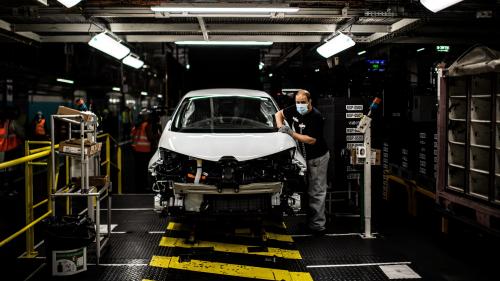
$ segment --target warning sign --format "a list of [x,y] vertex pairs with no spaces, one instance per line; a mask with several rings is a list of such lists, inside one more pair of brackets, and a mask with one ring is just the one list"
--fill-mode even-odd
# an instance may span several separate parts
[[358,120],[351,120],[347,122],[347,125],[350,126],[356,126],[356,127],[358,126],[360,121]]
[[358,134],[361,133],[357,131],[356,128],[346,128],[346,134]]
[[363,113],[361,112],[347,112],[346,114],[346,118],[349,119],[360,119],[363,115]]
[[346,147],[348,148],[346,149],[352,149],[356,147],[363,146],[363,143],[347,143]]
[[362,135],[347,135],[346,137],[346,141],[351,142],[360,142],[364,141],[364,136]]
[[363,109],[363,105],[346,105],[346,110],[349,111],[362,111]]

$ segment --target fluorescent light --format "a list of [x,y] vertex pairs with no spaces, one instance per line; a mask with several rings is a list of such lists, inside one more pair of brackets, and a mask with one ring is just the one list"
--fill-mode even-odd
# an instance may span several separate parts
[[122,44],[120,39],[107,32],[102,32],[91,39],[88,43],[91,46],[99,50],[120,60],[130,53],[130,49]]
[[142,90],[140,94],[143,96],[147,96],[149,94],[147,92],[143,91]]
[[82,1],[80,0],[56,0],[68,8],[70,8],[74,6],[80,2]]
[[205,7],[167,6],[154,6],[150,9],[155,12],[181,13],[294,13],[299,11],[299,8],[295,7]]
[[164,97],[160,94],[156,96],[159,98],[163,98]]
[[425,7],[431,11],[435,13],[440,11],[448,7],[463,1],[464,0],[420,0],[420,3]]
[[118,92],[122,90],[118,87],[113,87],[112,89],[113,91],[117,91]]
[[273,75],[273,73],[269,73],[269,77],[272,77]]
[[319,72],[320,70],[321,69],[317,68],[316,67],[315,72]]
[[178,45],[263,45],[267,46],[273,44],[273,42],[265,41],[176,41],[175,43]]
[[149,68],[149,65],[145,64],[143,66],[144,70],[145,69]]
[[419,48],[421,49],[417,49],[416,52],[420,52],[425,50],[425,48]]
[[140,60],[139,56],[133,53],[131,53],[126,57],[124,58],[122,62],[125,64],[137,69],[141,68],[144,64],[145,63],[141,60]]
[[361,55],[362,55],[366,53],[366,50],[362,50],[364,51],[361,51],[356,54]]
[[74,84],[74,81],[72,80],[65,79],[61,78],[57,78],[57,81],[60,82],[70,84]]
[[191,69],[190,68],[190,64],[187,64],[186,67],[187,70]]
[[341,33],[339,33],[339,34],[321,46],[317,48],[317,52],[322,56],[326,58],[328,58],[338,53],[355,45],[355,42],[348,36]]

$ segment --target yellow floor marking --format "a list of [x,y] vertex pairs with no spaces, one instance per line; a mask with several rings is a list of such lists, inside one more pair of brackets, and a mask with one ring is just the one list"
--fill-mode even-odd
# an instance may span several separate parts
[[188,230],[190,229],[185,225],[181,224],[182,223],[169,222],[168,227],[167,225],[167,230],[173,230],[177,231]]
[[265,234],[267,237],[267,239],[280,241],[287,242],[294,242],[292,237],[290,235],[284,234],[279,234],[268,232],[266,230]]
[[150,266],[183,270],[206,273],[232,276],[258,279],[271,280],[296,281],[311,281],[313,280],[309,273],[303,272],[291,272],[284,270],[249,266],[232,264],[197,260],[192,260],[185,262],[179,262],[179,257],[173,257],[153,256],[151,261]]
[[[269,232],[266,231],[265,234],[267,239],[280,241],[285,242],[294,242],[292,237],[290,235],[284,234],[280,234]],[[189,230],[189,226],[178,223],[170,222],[167,227],[167,230],[183,231]],[[249,230],[247,229],[235,229],[235,233],[239,236],[244,237],[254,237],[253,235],[249,235],[247,231]]]
[[160,246],[169,247],[197,248],[205,248],[210,247],[214,249],[214,251],[231,253],[248,254],[252,255],[271,256],[281,257],[287,259],[302,259],[300,252],[296,250],[292,250],[269,247],[267,248],[268,252],[249,252],[247,247],[253,247],[249,245],[232,244],[216,242],[206,241],[198,241],[193,244],[185,242],[185,239],[181,238],[162,237],[160,242]]

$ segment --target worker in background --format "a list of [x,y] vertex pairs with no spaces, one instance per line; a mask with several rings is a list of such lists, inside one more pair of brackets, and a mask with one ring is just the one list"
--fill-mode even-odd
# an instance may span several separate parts
[[38,111],[34,118],[32,122],[31,129],[32,127],[32,139],[34,140],[41,141],[45,141],[49,139],[48,136],[48,129],[45,117],[43,115],[42,111]]
[[21,145],[23,142],[24,136],[24,132],[23,127],[16,122],[17,114],[15,108],[9,108],[4,111],[0,109],[0,162],[9,161],[19,157],[23,156],[23,148]]
[[[308,202],[310,214],[307,226],[307,231],[319,235],[324,234],[326,221],[325,210],[326,191],[328,186],[327,181],[327,172],[330,155],[324,139],[324,135],[323,131],[324,123],[322,115],[317,109],[312,106],[312,101],[310,93],[306,90],[299,90],[295,96],[295,105],[291,106],[279,111],[275,114],[277,126],[280,132],[288,134],[298,142],[298,146],[302,154],[307,161],[308,175]],[[284,124],[285,119],[289,125]]]
[[155,130],[155,126],[152,122],[152,111],[145,109],[140,112],[140,122],[133,128],[131,133],[132,141],[132,147],[134,151],[136,170],[136,181],[137,185],[147,185],[142,187],[142,191],[151,191],[151,183],[148,174],[148,167],[149,161],[158,145],[160,134]]
[[76,109],[80,111],[88,111],[88,109],[85,103],[83,98],[77,98],[75,101]]

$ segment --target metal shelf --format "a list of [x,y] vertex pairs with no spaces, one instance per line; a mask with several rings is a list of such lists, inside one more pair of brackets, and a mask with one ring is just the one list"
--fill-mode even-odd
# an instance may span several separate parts
[[[90,173],[89,168],[90,160],[93,160],[94,175],[100,175],[100,150],[90,154],[86,154],[85,139],[90,140],[90,143],[95,143],[97,139],[97,122],[94,116],[93,120],[87,120],[81,115],[51,115],[51,160],[52,182],[52,192],[51,197],[53,214],[51,215],[56,216],[56,211],[55,204],[56,198],[66,197],[71,199],[76,198],[87,198],[87,208],[79,213],[79,216],[87,212],[89,218],[94,222],[96,230],[96,237],[95,241],[97,262],[99,264],[101,251],[107,244],[109,240],[111,232],[111,182],[107,182],[104,186],[99,188],[89,185],[89,177]],[[80,160],[79,166],[81,181],[79,187],[70,188],[68,191],[66,187],[57,190],[57,185],[55,173],[55,160],[56,154],[59,156],[66,156],[76,160]],[[80,149],[80,153],[71,153],[55,150],[55,122],[56,120],[68,123],[68,136],[67,140],[72,139],[72,133],[77,134],[80,141],[78,145]],[[101,201],[107,198],[107,234],[102,237],[100,231]],[[80,127],[76,130],[72,130],[72,125]],[[68,177],[71,178],[71,168],[68,168],[69,173]]]

